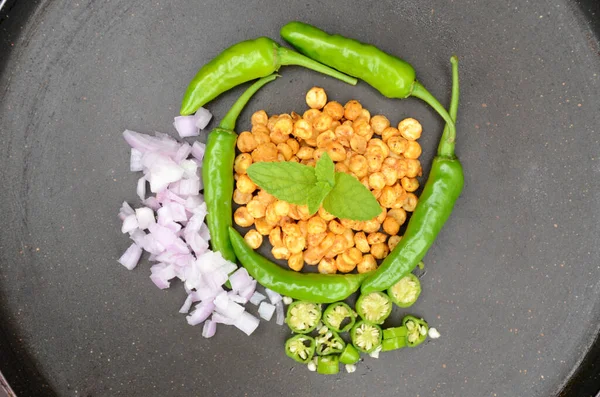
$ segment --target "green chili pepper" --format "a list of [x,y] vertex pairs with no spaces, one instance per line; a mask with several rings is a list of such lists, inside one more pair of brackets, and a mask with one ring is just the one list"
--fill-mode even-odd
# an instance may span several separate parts
[[381,345],[382,341],[382,329],[377,325],[368,323],[364,321],[360,321],[355,324],[350,333],[352,342],[356,348],[358,350],[365,353],[371,353]]
[[426,340],[429,328],[427,323],[425,320],[414,317],[414,316],[409,315],[404,317],[402,322],[404,327],[406,327],[407,331],[406,341],[409,347],[415,347],[422,343],[422,342]]
[[434,96],[429,93],[422,84],[415,80],[416,74],[414,68],[408,63],[381,50],[374,46],[362,43],[356,40],[337,35],[331,35],[309,24],[293,21],[283,26],[280,31],[281,36],[299,51],[311,58],[345,73],[363,80],[375,88],[382,94],[389,98],[405,98],[409,96],[414,96],[423,100],[439,113],[449,126],[454,130],[454,124],[453,120],[445,109]]
[[294,299],[317,303],[330,303],[345,299],[357,290],[362,282],[371,273],[357,274],[333,274],[301,273],[285,269],[265,258],[251,248],[237,231],[230,227],[229,231],[231,244],[240,262],[257,282],[267,288]]
[[262,37],[252,40],[243,41],[227,48],[201,68],[188,86],[182,101],[180,112],[183,116],[194,113],[202,106],[224,92],[242,83],[258,78],[266,76],[276,71],[283,65],[299,65],[336,78],[352,85],[357,83],[356,79],[315,61],[292,50],[282,47],[270,38]]
[[316,343],[315,339],[310,336],[306,335],[295,335],[287,340],[285,344],[285,351],[287,356],[300,363],[307,363],[311,361],[315,353]]
[[339,355],[328,355],[326,356],[319,356],[317,363],[317,373],[325,375],[330,375],[339,373]]
[[[437,155],[434,159],[428,179],[402,239],[394,249],[384,260],[375,273],[366,280],[361,287],[361,292],[366,293],[385,290],[393,285],[403,277],[411,272],[423,258],[451,213],[455,203],[461,192],[464,182],[463,170],[461,164],[454,154],[455,136],[447,124],[438,147]],[[458,61],[457,57],[452,57],[453,84],[450,111],[452,118],[456,118],[459,96]]]
[[323,314],[323,322],[330,328],[337,332],[345,332],[351,329],[355,322],[356,312],[349,307],[345,302],[335,302],[327,307]]
[[359,352],[352,344],[348,343],[342,352],[340,356],[339,360],[342,364],[351,365],[357,363],[360,359],[360,354]]
[[223,119],[218,127],[213,130],[208,136],[205,154],[203,162],[202,173],[204,184],[204,196],[207,207],[207,222],[211,238],[212,249],[220,252],[225,259],[235,262],[236,257],[230,242],[228,227],[232,225],[232,198],[234,187],[234,179],[232,171],[235,155],[235,150],[237,135],[234,131],[237,118],[249,100],[261,87],[279,77],[274,74],[257,81],[249,87],[235,103]]
[[407,339],[405,335],[404,337],[400,337],[385,339],[383,339],[382,344],[382,351],[390,351],[395,350],[406,347],[407,345]]
[[392,339],[400,337],[402,337],[406,338],[408,331],[406,327],[405,326],[401,326],[399,327],[387,328],[383,330],[383,339]]
[[372,292],[368,294],[362,294],[358,299],[356,303],[356,309],[361,318],[366,322],[370,324],[382,324],[390,314],[392,309],[392,303],[389,297],[385,294],[381,292]]
[[419,280],[413,273],[409,273],[388,289],[388,295],[397,306],[404,308],[409,307],[416,302],[421,292],[421,285]]
[[342,352],[346,344],[342,338],[334,331],[325,326],[318,330],[319,335],[315,337],[316,345],[316,351],[317,355],[328,355]]
[[288,307],[286,318],[286,322],[291,330],[294,332],[303,334],[308,333],[315,329],[321,318],[321,309],[320,305],[308,302],[296,301],[291,304]]

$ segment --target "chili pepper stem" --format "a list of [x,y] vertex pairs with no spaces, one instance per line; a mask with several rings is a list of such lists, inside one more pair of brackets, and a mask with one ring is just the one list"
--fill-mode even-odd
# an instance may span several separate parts
[[453,158],[454,156],[454,150],[456,135],[455,125],[453,120],[441,103],[419,82],[415,80],[411,94],[411,95],[422,100],[431,106],[446,122],[447,131],[445,130],[439,146],[437,155],[440,157]]
[[356,85],[358,81],[357,79],[332,69],[320,63],[301,54],[283,47],[277,47],[277,55],[279,59],[279,64],[284,65],[298,65],[318,72],[340,80],[351,85]]
[[228,130],[233,131],[235,127],[237,119],[247,103],[256,92],[262,87],[266,84],[276,79],[280,75],[276,74],[272,74],[258,80],[249,87],[237,100],[224,117],[218,127]]
[[[459,100],[460,93],[458,69],[458,56],[452,56],[450,60],[452,65],[452,81],[453,79],[451,99],[449,110],[450,117],[456,122]],[[438,149],[438,155],[445,153],[450,153],[454,156],[455,134],[452,137],[451,147],[448,147],[449,136],[451,133],[449,126],[445,125]]]

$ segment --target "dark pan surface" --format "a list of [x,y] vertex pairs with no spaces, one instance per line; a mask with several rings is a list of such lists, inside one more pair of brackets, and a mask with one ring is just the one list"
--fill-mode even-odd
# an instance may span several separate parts
[[[0,42],[0,368],[20,396],[168,396],[366,395],[449,396],[557,396],[574,374],[580,376],[565,395],[592,396],[599,350],[591,350],[600,326],[600,49],[593,28],[599,17],[596,1],[585,5],[565,0],[533,1],[382,1],[378,2],[272,1],[35,1],[9,1],[1,13]],[[449,56],[456,52],[461,58],[462,95],[457,150],[466,171],[466,189],[426,260],[423,296],[411,311],[428,319],[443,336],[420,347],[365,360],[355,374],[321,378],[286,359],[282,347],[286,329],[264,322],[254,336],[244,337],[236,330],[223,327],[209,342],[177,312],[185,295],[180,284],[161,292],[150,283],[147,262],[130,273],[115,262],[130,242],[119,233],[118,208],[123,199],[136,204],[135,183],[138,176],[128,171],[129,151],[120,134],[125,129],[174,133],[171,124],[187,82],[201,65],[233,42],[262,35],[278,37],[278,28],[291,19],[302,19],[330,31],[361,38],[408,60],[416,67],[419,79],[447,104],[450,87]],[[354,88],[299,68],[284,68],[280,79],[259,92],[240,119],[239,130],[248,128],[250,112],[263,108],[272,113],[304,110],[303,95],[313,84],[322,86],[340,103],[355,97],[373,112],[387,115],[394,122],[411,115],[424,125],[424,164],[431,160],[443,123],[419,100],[387,101],[363,83]],[[208,105],[218,120],[241,91],[241,86]],[[580,364],[587,354],[586,371]]]

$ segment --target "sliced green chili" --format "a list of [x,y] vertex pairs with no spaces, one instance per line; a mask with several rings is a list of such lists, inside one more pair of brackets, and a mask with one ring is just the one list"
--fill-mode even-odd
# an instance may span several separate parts
[[345,302],[337,302],[329,305],[325,310],[322,317],[323,321],[328,327],[337,332],[345,332],[351,329],[355,322],[355,319],[357,315],[355,311],[350,308]]
[[296,301],[291,304],[288,307],[286,318],[286,323],[293,332],[304,334],[308,333],[315,329],[321,318],[321,309],[320,305],[301,301]]
[[316,340],[309,335],[301,335],[296,335],[288,339],[285,344],[285,351],[287,356],[300,363],[308,363],[314,357],[316,346]]
[[357,301],[356,305],[356,309],[361,318],[367,323],[376,324],[382,324],[390,314],[392,309],[392,303],[389,297],[385,294],[381,292],[372,292],[370,293],[361,295]]
[[328,355],[326,356],[319,356],[317,363],[317,373],[325,375],[330,375],[339,373],[339,355]]
[[419,280],[413,273],[409,273],[398,281],[398,282],[390,287],[387,291],[388,295],[397,306],[404,308],[409,307],[416,302],[421,292],[421,285]]
[[342,364],[351,365],[357,363],[360,359],[360,353],[352,344],[348,343],[342,352],[340,356],[339,360]]
[[316,351],[317,355],[327,355],[334,354],[342,352],[346,344],[342,338],[334,331],[325,326],[324,326],[318,331],[319,335],[315,337],[316,345]]
[[353,344],[356,348],[358,350],[365,353],[370,353],[377,349],[382,344],[382,329],[377,325],[368,323],[364,321],[358,321],[351,330],[351,339]]
[[419,345],[426,340],[429,327],[426,321],[415,317],[410,315],[404,317],[402,322],[404,327],[406,327],[407,331],[407,335],[406,337],[408,347],[415,347]]
[[395,338],[402,337],[406,338],[408,331],[406,327],[404,326],[399,326],[401,327],[396,327],[383,329],[383,339],[391,339]]
[[390,351],[395,350],[406,347],[407,345],[407,341],[406,336],[402,337],[399,337],[387,339],[383,339],[382,344],[382,351]]

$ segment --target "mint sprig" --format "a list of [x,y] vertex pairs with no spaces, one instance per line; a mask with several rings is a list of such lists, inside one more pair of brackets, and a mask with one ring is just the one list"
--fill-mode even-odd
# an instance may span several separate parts
[[316,213],[321,205],[331,214],[341,219],[363,221],[372,219],[382,212],[379,204],[371,192],[355,178],[348,174],[335,172],[335,166],[328,153],[323,153],[314,168],[303,164],[292,162],[262,162],[252,164],[247,170],[248,175],[255,184],[278,199],[299,205],[307,205],[311,214]]

